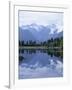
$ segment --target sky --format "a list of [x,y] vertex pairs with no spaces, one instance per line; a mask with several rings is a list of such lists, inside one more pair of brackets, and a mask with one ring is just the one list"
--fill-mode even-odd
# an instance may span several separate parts
[[40,24],[41,25],[54,24],[58,24],[63,25],[63,13],[59,13],[49,12],[34,12],[28,11],[30,12],[24,11],[19,11],[19,24],[20,26],[25,25],[29,25],[33,23]]
[[39,12],[25,11],[19,11],[19,26],[28,25],[30,25],[34,23],[40,25],[45,25],[43,26],[55,24],[56,25],[59,27],[63,27],[63,13],[49,12]]

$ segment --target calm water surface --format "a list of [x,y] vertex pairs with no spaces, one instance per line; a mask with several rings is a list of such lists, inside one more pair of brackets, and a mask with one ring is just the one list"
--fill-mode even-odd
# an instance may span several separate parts
[[56,54],[55,52],[51,53],[52,52],[48,52],[48,50],[26,50],[22,49],[21,51],[20,49],[19,56],[19,79],[23,79],[36,78],[40,78],[55,77],[62,77],[63,75],[63,59],[58,51]]

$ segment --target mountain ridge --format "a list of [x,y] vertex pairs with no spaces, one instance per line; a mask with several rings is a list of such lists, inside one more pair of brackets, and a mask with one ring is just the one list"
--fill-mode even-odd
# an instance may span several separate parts
[[56,26],[57,25],[52,24],[54,25],[48,25],[46,26],[34,24],[30,24],[32,25],[24,25],[20,27],[19,28],[19,40],[30,41],[28,40],[36,41],[40,42],[48,40],[52,38],[54,39],[55,38],[59,37],[63,37],[63,31],[59,32]]

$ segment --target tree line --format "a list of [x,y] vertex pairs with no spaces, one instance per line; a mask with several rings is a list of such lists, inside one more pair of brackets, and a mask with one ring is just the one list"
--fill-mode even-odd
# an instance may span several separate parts
[[46,41],[37,43],[38,42],[30,40],[28,41],[20,41],[19,39],[19,46],[41,46],[54,47],[59,47],[63,48],[63,37],[59,37],[61,38],[56,38],[54,39],[52,38]]

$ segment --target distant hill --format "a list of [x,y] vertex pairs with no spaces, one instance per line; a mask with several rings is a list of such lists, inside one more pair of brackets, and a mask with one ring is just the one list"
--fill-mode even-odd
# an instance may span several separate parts
[[19,27],[19,40],[29,41],[30,40],[38,42],[40,42],[48,40],[52,38],[54,39],[55,38],[64,36],[63,35],[63,31],[62,30],[60,31],[56,28],[54,24],[50,26],[51,25],[44,26],[42,25],[33,24],[29,25],[25,25],[21,27]]

